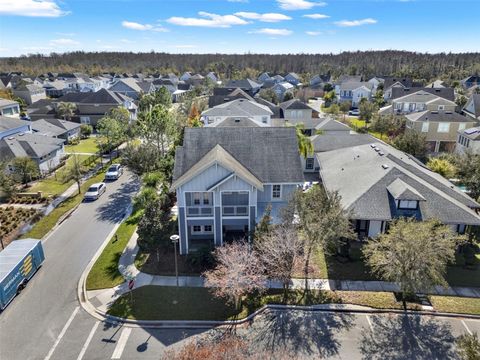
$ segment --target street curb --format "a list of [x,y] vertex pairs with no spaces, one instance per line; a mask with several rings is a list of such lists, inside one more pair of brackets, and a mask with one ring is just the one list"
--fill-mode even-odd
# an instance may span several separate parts
[[125,215],[121,221],[117,224],[114,227],[87,265],[80,278],[77,285],[77,298],[80,304],[84,310],[97,319],[101,321],[105,321],[106,314],[103,314],[96,309],[90,302],[87,297],[86,282],[89,273],[93,266],[120,226],[132,213],[133,205],[131,204],[127,207]]

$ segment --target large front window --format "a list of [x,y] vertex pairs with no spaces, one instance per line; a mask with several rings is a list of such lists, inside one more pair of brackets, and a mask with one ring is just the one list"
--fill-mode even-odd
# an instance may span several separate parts
[[446,122],[442,122],[438,124],[438,132],[441,133],[448,133],[450,129],[450,123]]
[[213,216],[213,194],[210,192],[187,192],[185,195],[185,200],[186,206],[187,216],[194,217],[199,217],[206,216],[208,217]]
[[238,191],[236,192],[222,192],[222,212],[223,216],[248,216],[249,196],[249,191]]

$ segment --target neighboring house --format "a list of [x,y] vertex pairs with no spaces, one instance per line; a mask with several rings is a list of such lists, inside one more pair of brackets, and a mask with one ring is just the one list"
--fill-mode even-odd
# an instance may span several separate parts
[[67,145],[71,140],[78,138],[80,135],[80,129],[81,125],[77,123],[69,121],[57,119],[48,118],[34,121],[31,124],[31,128],[33,132],[38,134],[55,138],[63,139]]
[[213,95],[209,96],[209,100],[208,102],[209,108],[228,102],[238,99],[244,99],[253,101],[254,98],[242,90],[238,88],[234,89],[228,88],[213,88]]
[[480,226],[480,217],[476,212],[480,205],[441,176],[428,169],[409,155],[381,142],[349,147],[316,154],[320,167],[320,175],[323,186],[329,191],[338,191],[344,209],[348,211],[359,239],[373,238],[386,231],[393,220],[402,217],[413,217],[420,221],[433,219],[437,219],[444,224],[449,225],[453,231],[463,234],[468,226]]
[[52,99],[44,99],[39,101],[27,107],[27,113],[31,120],[34,121],[39,119],[48,118],[56,118],[57,114],[55,105]]
[[219,78],[218,78],[217,74],[214,73],[214,72],[210,72],[204,77],[208,79],[215,84],[219,82]]
[[[293,123],[303,122],[301,120],[311,119],[314,115],[314,110],[309,106],[301,101],[297,99],[292,99],[285,102],[283,102],[278,105],[280,108],[280,117],[288,120]],[[318,112],[315,111],[315,117],[318,117]]]
[[250,79],[246,79],[242,80],[231,80],[226,83],[224,87],[228,89],[232,89],[239,88],[248,94],[253,97],[260,89],[262,85]]
[[398,114],[407,114],[415,112],[442,110],[454,112],[457,106],[455,102],[431,93],[422,89],[414,93],[400,97],[396,99],[392,100],[392,104],[380,109],[380,114],[387,114],[391,113]]
[[30,122],[6,117],[0,117],[0,161],[8,161],[18,157],[28,157],[36,162],[41,172],[45,173],[58,166],[64,154],[64,140],[31,133],[31,129]]
[[443,88],[447,87],[447,84],[442,80],[438,79],[433,82],[427,85],[426,87],[433,88]]
[[293,96],[293,92],[295,88],[291,83],[287,82],[282,82],[275,84],[272,88],[280,102],[281,101],[283,100],[287,92],[292,94]]
[[33,84],[29,84],[23,81],[19,85],[13,89],[13,94],[18,97],[24,100],[28,106],[42,99],[46,99],[46,94],[45,89],[38,85]]
[[[77,109],[75,116],[70,120],[84,124],[90,124],[96,127],[97,121],[106,115],[112,108],[118,107],[122,107],[128,110],[130,114],[130,120],[136,120],[136,115],[137,107],[132,99],[122,94],[105,89],[100,89],[99,91],[92,93],[76,93],[68,94],[55,100],[55,106],[62,102],[70,102],[75,103]],[[36,112],[32,112],[30,116],[34,115],[38,119]]]
[[451,101],[455,101],[455,90],[452,88],[443,88],[421,87],[414,87],[408,88],[396,87],[392,89],[391,101],[407,95],[415,93],[419,91],[423,91],[440,97]]
[[65,76],[63,77],[59,75],[57,79],[64,79],[68,87],[71,91],[80,92],[94,92],[99,91],[102,87],[102,81],[91,78],[85,74],[79,73],[73,73],[73,77],[69,76]]
[[468,117],[474,120],[475,121],[480,121],[480,94],[473,94],[469,99],[463,109],[463,113]]
[[463,153],[469,151],[475,154],[480,155],[480,127],[474,127],[476,128],[471,128],[460,131],[458,133],[456,148],[456,153]]
[[480,85],[480,75],[476,74],[478,75],[473,75],[466,78],[461,81],[461,83],[465,89],[468,89],[472,87],[472,86],[476,86]]
[[340,102],[345,102],[349,101],[352,103],[352,107],[359,107],[360,101],[364,98],[370,101],[372,97],[373,87],[372,83],[366,82],[344,82],[336,87],[337,97]]
[[43,85],[42,86],[45,90],[46,96],[52,98],[57,98],[62,96],[69,92],[70,90],[67,84],[64,80],[55,80],[53,81],[44,81]]
[[202,85],[205,81],[205,77],[199,74],[196,74],[192,76],[185,82],[193,86],[198,86]]
[[269,108],[254,101],[242,99],[238,99],[214,107],[206,110],[201,115],[201,119],[207,127],[212,126],[223,121],[228,118],[248,118],[259,124],[271,125],[271,117],[273,113]]
[[155,87],[152,82],[144,81],[140,81],[140,82],[133,78],[125,78],[117,81],[109,88],[109,90],[118,93],[122,94],[131,98],[134,100],[138,100],[142,94],[149,94],[155,91]]
[[316,74],[318,75],[314,75],[310,80],[310,86],[313,87],[320,88],[323,90],[324,85],[331,82],[331,76],[328,74]]
[[367,81],[372,85],[372,88],[373,92],[376,92],[379,85],[384,83],[384,78],[374,77]]
[[271,80],[271,77],[268,72],[265,72],[263,73],[257,78],[258,82],[262,84],[268,80]]
[[185,82],[189,80],[192,75],[190,72],[187,72],[183,73],[179,79],[181,81]]
[[152,83],[155,88],[155,92],[156,91],[163,87],[167,89],[170,93],[171,94],[178,90],[178,83],[174,83],[172,80],[168,79],[154,79]]
[[295,73],[293,72],[289,72],[285,77],[285,81],[293,85],[294,86],[298,86],[301,84],[301,80],[299,76]]
[[10,117],[19,118],[20,114],[20,107],[18,102],[12,100],[0,98],[0,115],[2,116],[6,116]]
[[437,153],[440,152],[454,152],[458,132],[475,126],[477,123],[470,119],[453,111],[437,110],[427,111],[411,113],[405,116],[406,120],[406,131],[415,131],[426,136],[429,151]]
[[287,203],[294,191],[304,183],[295,129],[291,128],[281,128],[242,127],[238,128],[187,128],[184,135],[183,146],[177,147],[172,188],[176,190],[178,210],[178,221],[180,240],[180,254],[186,254],[205,245],[222,246],[225,242],[249,238],[251,233],[264,214],[267,207],[271,205],[271,216],[274,223],[278,223],[280,211]]
[[392,97],[392,92],[394,88],[411,88],[414,84],[412,78],[407,78],[385,77],[384,80],[384,87],[383,91],[384,95],[384,99],[385,101],[389,101]]

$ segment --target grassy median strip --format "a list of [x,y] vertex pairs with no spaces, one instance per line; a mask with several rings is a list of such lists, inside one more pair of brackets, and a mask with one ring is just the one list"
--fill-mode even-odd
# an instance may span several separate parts
[[23,235],[22,238],[33,238],[40,239],[44,237],[66,213],[82,202],[83,198],[83,195],[91,184],[102,181],[104,177],[104,173],[103,172],[91,178],[81,185],[81,194],[78,194],[69,198],[63,202],[49,214],[40,219],[33,227],[30,231]]
[[[307,306],[321,304],[345,304],[360,305],[380,309],[402,309],[402,303],[396,301],[393,293],[381,292],[349,291],[316,291],[290,290],[286,299],[282,290],[272,289],[262,295],[250,296],[244,299],[241,310],[235,310],[233,305],[222,299],[215,298],[208,288],[187,287],[144,286],[120,297],[112,306],[108,312],[110,315],[137,320],[223,320],[242,319],[267,304],[283,304]],[[419,309],[419,305],[407,303],[408,309]]]
[[480,298],[455,297],[451,296],[429,296],[430,300],[435,310],[441,312],[456,313],[469,314],[480,315]]
[[113,237],[105,248],[100,256],[95,263],[87,277],[86,284],[87,290],[93,290],[113,287],[122,283],[124,280],[118,269],[118,265],[120,257],[127,244],[134,232],[141,217],[142,210],[135,209],[132,213],[119,227],[116,232],[116,236]]

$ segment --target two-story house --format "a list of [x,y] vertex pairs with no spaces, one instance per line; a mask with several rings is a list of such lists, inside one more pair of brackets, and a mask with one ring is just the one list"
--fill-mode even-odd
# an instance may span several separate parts
[[254,101],[243,99],[238,99],[225,103],[221,104],[206,110],[201,115],[201,119],[206,127],[212,126],[213,127],[217,126],[227,119],[234,118],[247,118],[261,126],[271,126],[271,117],[273,113],[269,108]]
[[461,83],[465,89],[468,89],[474,86],[476,86],[480,85],[480,75],[476,74],[468,77],[462,80]]
[[345,102],[349,101],[352,103],[352,107],[358,107],[361,100],[365,98],[370,101],[372,97],[373,85],[368,82],[342,82],[339,87],[336,87],[337,95],[340,102]]
[[141,94],[149,94],[155,91],[155,87],[152,82],[144,81],[138,81],[133,78],[125,78],[117,80],[114,84],[110,86],[109,90],[118,93],[122,94],[129,97],[134,100],[139,100]]
[[420,221],[432,219],[436,219],[461,234],[465,233],[468,226],[480,226],[480,216],[476,211],[480,209],[480,205],[443,177],[425,167],[409,155],[381,142],[371,144],[355,145],[316,154],[320,167],[320,176],[322,184],[328,191],[337,191],[341,197],[342,206],[348,211],[355,230],[360,240],[370,237],[373,238],[386,231],[393,220],[402,217],[413,217]]
[[274,92],[279,100],[282,101],[287,93],[293,94],[295,87],[290,83],[285,81],[283,82],[277,83],[271,87]]
[[230,91],[232,91],[237,88],[241,89],[249,95],[253,97],[254,95],[258,93],[262,86],[262,85],[250,79],[243,79],[241,80],[231,80],[226,83],[224,87],[228,89],[233,89]]
[[415,112],[442,110],[454,112],[457,106],[455,102],[439,96],[423,89],[416,92],[392,100],[392,104],[380,109],[380,114],[407,114]]
[[2,116],[6,116],[10,117],[19,118],[20,110],[19,103],[15,101],[7,99],[0,98],[0,115]]
[[293,192],[304,183],[295,129],[291,128],[185,128],[183,146],[177,147],[172,188],[177,191],[178,221],[180,240],[180,254],[187,254],[203,245],[221,246],[224,242],[238,239],[249,238],[257,223],[263,216],[267,207],[271,205],[271,215],[273,222],[278,222],[281,209],[287,204]]
[[301,84],[301,80],[299,76],[295,73],[293,72],[289,72],[284,78],[286,82],[288,82],[294,86],[298,86]]
[[415,131],[425,135],[428,146],[430,152],[454,152],[457,139],[457,133],[475,126],[477,123],[471,119],[452,111],[438,110],[427,111],[411,113],[405,116],[406,120],[406,131]]
[[27,105],[30,105],[42,99],[46,99],[46,94],[45,89],[38,85],[34,84],[30,84],[22,80],[13,90],[13,94],[18,97],[24,100]]

